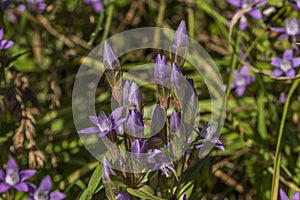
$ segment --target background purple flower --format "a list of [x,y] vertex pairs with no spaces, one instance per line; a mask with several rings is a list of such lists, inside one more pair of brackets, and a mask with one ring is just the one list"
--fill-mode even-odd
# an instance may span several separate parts
[[272,76],[273,76],[277,77],[282,75],[283,74],[284,74],[289,77],[294,77],[296,73],[295,70],[295,68],[300,66],[300,57],[293,58],[293,50],[288,50],[284,52],[282,60],[281,58],[272,58],[271,60],[271,64],[276,67],[278,67],[273,71]]
[[295,8],[299,10],[300,10],[300,0],[288,0],[291,5]]
[[292,198],[290,199],[289,199],[288,195],[284,192],[284,190],[280,188],[279,191],[279,198],[278,196],[279,200],[298,200],[300,199],[300,194],[299,192],[295,192]]
[[62,200],[66,198],[66,196],[64,193],[58,192],[49,192],[51,191],[52,183],[51,179],[49,175],[47,175],[47,176],[43,178],[38,188],[33,188],[31,192],[29,193],[31,197],[26,200]]
[[1,1],[0,0],[1,7],[0,8],[3,10],[7,9],[10,4],[11,4],[12,0],[7,0],[3,2]]
[[246,89],[246,86],[250,84],[254,81],[255,78],[253,76],[249,76],[248,73],[249,73],[249,69],[245,66],[243,66],[240,70],[239,72],[235,70],[233,74],[233,82],[231,88],[235,90],[238,96],[242,96],[244,93]]
[[287,18],[289,19],[285,19],[285,27],[272,27],[269,29],[275,32],[278,32],[282,33],[278,38],[279,40],[289,36],[295,37],[295,36],[300,34],[300,29],[299,24],[296,18]]
[[12,45],[13,47],[14,42],[9,40],[3,40],[4,35],[4,31],[1,27],[0,29],[0,50],[6,49],[11,47]]
[[26,182],[25,181],[33,176],[36,172],[36,170],[26,169],[28,170],[23,170],[19,172],[19,168],[16,162],[13,158],[10,158],[7,164],[6,169],[6,174],[1,168],[0,171],[0,181],[4,181],[1,183],[0,184],[0,193],[6,192],[8,189],[13,188],[19,191],[24,192],[28,192],[29,188],[29,184]]
[[42,13],[45,12],[45,11],[47,7],[47,6],[44,2],[44,0],[27,0],[26,3],[26,8],[31,11],[34,12]]
[[83,0],[83,2],[87,4],[92,5],[93,8],[96,13],[98,13],[102,12],[103,8],[103,1],[101,0]]
[[[228,4],[229,3],[234,6],[239,8],[234,12],[236,13],[254,3],[257,3],[251,10],[248,11],[249,15],[256,19],[262,19],[262,14],[260,10],[257,8],[265,4],[267,2],[264,0],[265,1],[255,0],[228,0]],[[247,19],[245,15],[243,15],[240,20],[240,27],[239,25],[240,30],[245,30],[247,26]],[[260,2],[258,3],[256,2]]]

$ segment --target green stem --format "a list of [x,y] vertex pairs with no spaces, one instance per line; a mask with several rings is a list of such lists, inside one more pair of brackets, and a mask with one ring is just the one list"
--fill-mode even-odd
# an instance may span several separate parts
[[102,38],[102,41],[104,41],[108,36],[112,20],[114,9],[114,5],[112,4],[110,4],[107,10],[108,15],[106,19],[104,31]]
[[300,79],[298,79],[294,81],[289,91],[286,101],[285,106],[284,104],[283,114],[281,119],[279,132],[278,137],[274,162],[274,172],[272,180],[272,187],[271,198],[272,200],[276,200],[278,199],[279,181],[280,171],[280,167],[281,151],[280,153],[282,143],[282,139],[285,122],[289,106],[292,94],[296,89],[298,86],[300,82]]

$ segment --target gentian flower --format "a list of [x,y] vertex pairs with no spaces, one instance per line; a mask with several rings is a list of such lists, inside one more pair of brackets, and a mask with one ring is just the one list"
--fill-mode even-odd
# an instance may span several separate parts
[[[257,3],[254,7],[250,10],[248,12],[253,18],[258,19],[262,19],[262,14],[260,10],[257,8],[265,4],[266,2],[265,0],[258,3],[260,0],[228,0],[228,4],[229,3],[234,6],[239,8],[234,12],[236,13],[243,9],[248,7],[250,5],[256,3]],[[247,26],[248,25],[246,16],[244,15],[243,15],[240,20],[240,27],[239,25],[240,30],[245,30]]]
[[12,45],[13,47],[14,42],[9,40],[3,40],[4,32],[4,31],[1,27],[0,29],[0,50],[6,49],[11,47]]
[[173,134],[179,134],[182,129],[183,123],[182,123],[180,118],[177,112],[174,110],[171,115],[170,120],[170,132]]
[[103,158],[102,167],[102,179],[104,182],[111,181],[110,177],[108,176],[111,174],[116,175],[115,171],[113,170],[111,165],[109,161],[108,161],[106,157]]
[[107,69],[118,69],[119,71],[120,65],[119,60],[111,46],[109,42],[106,40],[104,43],[104,44],[103,61],[106,68]]
[[[279,191],[279,200],[289,200],[289,198],[286,193],[285,193],[283,189],[280,188]],[[299,200],[300,198],[300,193],[299,192],[295,192],[291,200]]]
[[242,96],[244,93],[246,89],[246,86],[250,84],[250,83],[254,81],[254,77],[248,75],[249,71],[249,70],[246,66],[243,66],[240,70],[239,72],[235,70],[233,74],[233,82],[231,88],[235,90],[238,96]]
[[115,198],[115,200],[132,200],[131,195],[126,192],[117,192],[117,194]]
[[[198,131],[198,136],[195,141],[204,140],[204,142],[209,142],[215,145],[219,150],[224,151],[225,149],[223,145],[219,139],[219,136],[216,135],[216,127],[215,125],[211,123],[207,123],[203,128]],[[195,146],[197,149],[202,147],[205,144],[202,142],[199,144],[195,145]]]
[[0,0],[0,7],[2,10],[3,11],[8,8],[9,5],[11,4],[12,0],[7,0],[3,2],[1,1],[3,0]]
[[142,110],[142,103],[143,105],[142,99],[142,95],[138,85],[137,85],[135,81],[126,81],[124,86],[123,95],[123,106],[126,107],[133,107],[141,112]]
[[287,18],[289,19],[285,19],[285,27],[272,27],[269,29],[275,32],[279,32],[283,34],[278,37],[279,40],[284,38],[290,36],[294,38],[295,38],[295,36],[300,34],[300,29],[299,24],[296,18]]
[[123,109],[124,108],[120,107],[116,109],[108,116],[103,112],[100,112],[98,116],[90,116],[89,118],[90,120],[95,126],[90,127],[83,129],[78,132],[81,134],[89,134],[98,133],[98,137],[102,137],[107,134],[111,132],[116,131],[116,133],[121,134],[119,130],[119,128],[124,121],[125,123],[125,119],[121,117]]
[[153,149],[152,151],[148,152],[148,163],[149,167],[153,170],[157,170],[159,169],[162,173],[164,175],[167,177],[170,177],[171,173],[175,173],[175,170],[173,166],[168,160],[168,159],[165,154],[161,151],[157,149]]
[[294,77],[296,73],[295,70],[295,68],[300,66],[300,57],[293,58],[293,50],[286,50],[283,55],[283,58],[272,58],[271,60],[271,64],[276,67],[278,67],[273,71],[272,76],[273,76],[277,77],[282,75],[283,74],[284,74],[289,77]]
[[300,0],[289,0],[289,3],[295,8],[299,10],[300,10]]
[[4,173],[4,171],[0,169],[0,181],[5,181],[1,183],[0,184],[0,193],[3,193],[7,191],[8,189],[13,188],[19,191],[24,192],[28,192],[29,188],[29,183],[25,181],[33,176],[36,172],[36,170],[26,169],[28,170],[23,170],[19,172],[19,168],[16,162],[13,158],[10,158],[7,164],[6,169],[6,173]]
[[103,9],[103,0],[83,0],[83,2],[87,4],[92,5],[93,8],[96,13],[101,13]]
[[173,63],[172,66],[172,71],[170,80],[173,87],[175,91],[175,92],[179,93],[176,95],[182,94],[180,97],[183,97],[183,94],[185,91],[183,88],[183,86],[186,84],[183,84],[187,82],[180,69],[176,63]]
[[156,66],[154,70],[154,78],[157,84],[164,85],[162,86],[168,87],[169,85],[171,73],[170,67],[167,62],[166,57],[160,54],[159,53],[156,57]]
[[188,32],[187,29],[186,24],[184,20],[182,20],[179,25],[176,31],[175,32],[173,42],[173,46],[177,48],[184,48],[188,46],[189,44]]
[[128,115],[126,121],[126,127],[129,132],[128,134],[129,134],[136,137],[141,137],[143,136],[144,128],[143,118],[141,113],[137,110],[135,109],[133,110],[129,110]]
[[38,188],[35,188],[30,191],[29,194],[31,197],[26,200],[62,200],[66,198],[66,196],[64,193],[58,192],[49,192],[51,191],[52,183],[51,179],[49,175],[46,175],[42,180]]
[[132,142],[131,147],[131,152],[135,154],[147,153],[148,152],[148,148],[147,141],[145,140],[140,139],[136,139]]

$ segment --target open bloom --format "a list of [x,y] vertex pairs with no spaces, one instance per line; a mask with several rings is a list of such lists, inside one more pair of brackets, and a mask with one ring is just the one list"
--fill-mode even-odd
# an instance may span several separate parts
[[295,36],[300,34],[300,29],[299,24],[296,18],[287,18],[289,19],[285,19],[285,27],[272,27],[269,29],[275,32],[278,32],[282,33],[278,38],[279,40],[289,36],[295,37]]
[[[265,0],[260,2],[259,1],[261,0],[228,0],[228,4],[229,3],[234,6],[235,6],[239,8],[234,12],[236,13],[252,4],[257,3],[256,5],[252,7],[252,9],[248,11],[249,15],[256,19],[262,19],[262,14],[260,10],[257,8],[265,4],[266,2]],[[244,15],[243,15],[240,20],[240,27],[239,25],[240,30],[245,30],[247,26],[248,25],[246,16]]]
[[[196,141],[203,140],[205,141],[203,142],[210,142],[210,143],[215,145],[219,150],[224,151],[225,149],[222,143],[219,139],[219,136],[216,135],[216,127],[215,125],[211,123],[207,123],[198,133],[199,135],[196,139]],[[201,148],[204,144],[202,141],[201,143],[196,145],[195,147],[197,148]]]
[[[289,198],[286,193],[285,193],[283,189],[280,188],[279,191],[279,200],[289,200]],[[299,200],[300,198],[300,193],[299,192],[295,192],[292,198],[290,199],[293,200]]]
[[90,116],[89,118],[90,120],[95,126],[90,127],[83,129],[78,132],[81,134],[89,134],[98,133],[98,137],[102,137],[107,134],[113,131],[116,131],[120,135],[119,128],[121,125],[125,120],[124,118],[121,118],[122,113],[123,109],[124,108],[120,107],[116,109],[108,116],[103,112],[100,112],[98,116]]
[[289,0],[289,3],[295,8],[299,10],[300,10],[300,0]]
[[4,193],[5,192],[11,188],[13,188],[19,191],[24,192],[28,192],[29,188],[29,183],[25,181],[33,176],[36,172],[36,170],[26,169],[28,170],[23,170],[19,172],[19,168],[17,164],[13,158],[11,158],[8,162],[6,168],[6,173],[4,173],[4,171],[0,169],[0,181],[5,181],[1,183],[0,184],[0,193]]
[[83,0],[84,3],[92,5],[93,8],[96,13],[101,13],[103,9],[103,0]]
[[240,70],[239,72],[235,70],[233,74],[233,82],[231,88],[235,90],[238,96],[242,96],[244,93],[246,89],[246,86],[250,84],[254,81],[255,78],[253,76],[249,76],[248,73],[249,73],[249,69],[245,66],[243,66]]
[[154,149],[148,152],[148,166],[153,170],[157,170],[159,169],[162,173],[164,175],[167,177],[170,177],[171,174],[176,172],[175,171],[175,170],[172,164],[173,163],[170,163],[166,155],[166,154],[161,151],[157,149]]
[[294,77],[296,73],[295,70],[295,68],[300,66],[300,57],[293,58],[293,50],[286,50],[283,55],[283,58],[272,58],[271,60],[271,64],[277,68],[273,71],[272,75],[276,77],[280,76],[283,74],[284,74],[289,77]]
[[0,29],[0,51],[4,49],[11,48],[9,47],[13,46],[14,42],[9,40],[3,40],[4,32],[4,31],[1,27]]
[[62,200],[66,198],[66,196],[64,193],[58,192],[49,192],[51,191],[52,183],[51,179],[49,175],[47,175],[47,176],[43,178],[38,188],[33,188],[32,191],[29,192],[30,198],[26,199],[29,200]]

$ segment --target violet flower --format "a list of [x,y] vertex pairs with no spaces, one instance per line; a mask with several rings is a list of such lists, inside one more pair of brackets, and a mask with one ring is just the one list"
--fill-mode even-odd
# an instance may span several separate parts
[[9,40],[3,40],[4,32],[4,31],[1,27],[0,29],[0,51],[4,49],[5,49],[9,48],[14,45],[14,42]]
[[135,109],[133,110],[129,110],[128,115],[126,121],[126,127],[129,132],[127,133],[129,134],[136,137],[141,137],[143,136],[144,128],[143,118],[141,113],[137,110]]
[[[280,188],[279,191],[279,200],[289,200],[289,199],[288,195],[284,192],[284,190]],[[299,200],[300,198],[300,193],[299,192],[295,192],[291,200]]]
[[295,8],[299,10],[300,10],[300,0],[288,0],[291,5]]
[[161,151],[157,149],[153,149],[152,151],[148,152],[148,166],[153,170],[157,170],[159,169],[162,173],[164,175],[167,177],[170,177],[171,174],[176,172],[173,166],[168,160],[167,156]]
[[117,194],[115,198],[115,200],[132,200],[131,195],[129,193],[125,192],[117,192]]
[[51,179],[49,175],[48,175],[44,177],[40,183],[39,187],[38,188],[34,188],[33,190],[29,192],[30,198],[26,199],[29,200],[62,200],[66,198],[66,196],[64,193],[58,192],[49,192],[51,191],[52,183]]
[[138,109],[141,113],[142,109],[142,103],[143,105],[142,99],[142,95],[138,85],[137,85],[135,81],[126,81],[124,86],[123,95],[123,106],[126,107],[132,107]]
[[116,109],[108,116],[103,112],[100,112],[98,116],[91,116],[89,117],[90,121],[96,126],[89,127],[81,130],[77,133],[84,134],[89,134],[98,133],[98,137],[102,137],[111,132],[116,131],[117,134],[121,134],[119,130],[119,128],[124,121],[125,123],[125,119],[121,117],[123,109],[124,108],[120,107]]
[[204,142],[210,142],[210,143],[215,145],[219,150],[224,151],[225,149],[222,143],[219,139],[219,136],[216,135],[216,127],[215,125],[211,123],[207,123],[202,129],[199,129],[198,136],[196,139],[196,141],[203,140],[205,141],[200,143],[201,144],[196,144],[195,146],[197,149],[202,147],[204,144]]
[[285,92],[281,92],[279,98],[280,105],[281,104],[285,104],[287,97],[286,93]]
[[0,193],[4,193],[5,192],[11,188],[13,188],[19,191],[24,192],[28,192],[29,188],[29,183],[25,181],[33,176],[36,172],[36,170],[29,169],[25,170],[23,170],[19,172],[19,168],[16,162],[13,158],[10,158],[8,162],[7,163],[6,169],[6,173],[2,170],[0,168],[0,181],[4,181],[1,183],[0,184]]
[[178,134],[181,130],[183,125],[179,116],[177,112],[174,110],[171,115],[170,120],[170,132],[173,134]]
[[186,24],[184,20],[182,20],[179,25],[176,31],[175,32],[173,42],[173,46],[177,48],[184,48],[188,46],[189,44],[188,32],[187,29]]
[[119,60],[111,46],[109,42],[106,40],[104,43],[104,44],[103,61],[106,68],[109,69],[117,69],[115,68],[119,69],[120,67]]
[[3,11],[8,8],[8,7],[12,2],[12,0],[7,0],[3,2],[1,1],[3,0],[0,0],[0,7],[2,10]]
[[184,193],[183,200],[188,200],[187,195],[186,197],[186,193],[185,195]]
[[116,175],[115,171],[113,170],[111,165],[109,161],[108,161],[106,157],[103,158],[102,167],[102,180],[105,182],[111,181],[110,176],[109,178],[110,174]]
[[131,152],[138,155],[139,154],[143,153],[147,153],[148,151],[147,141],[145,140],[140,139],[136,139],[132,142],[131,147]]
[[44,0],[26,0],[26,8],[31,11],[34,12],[42,13],[45,12],[45,11],[47,7],[47,6],[44,2]]
[[231,88],[235,90],[238,96],[242,96],[244,93],[246,89],[246,86],[250,84],[255,80],[254,76],[248,76],[249,70],[246,66],[243,66],[240,70],[239,72],[235,70],[233,74],[233,82]]
[[[266,3],[266,0],[262,1],[258,0],[228,0],[228,4],[229,3],[234,6],[239,8],[234,12],[236,13],[252,4],[257,3],[252,9],[247,12],[249,15],[256,19],[262,19],[262,14],[260,10],[258,8]],[[240,24],[239,26],[240,30],[245,30],[247,26],[248,25],[246,16],[244,14],[240,19]]]
[[97,14],[101,13],[103,9],[103,0],[84,0],[82,1],[86,4],[92,5],[92,6],[94,10]]
[[293,58],[293,50],[286,50],[283,55],[283,58],[272,58],[271,60],[271,64],[276,67],[278,67],[273,71],[272,76],[273,76],[277,77],[282,75],[283,74],[284,74],[289,77],[294,77],[296,73],[295,70],[295,68],[300,66],[300,57]]
[[173,87],[179,98],[180,97],[184,97],[184,95],[185,89],[182,87],[186,86],[186,82],[187,82],[180,69],[176,63],[173,63],[172,66],[172,71],[170,80]]
[[166,57],[160,54],[159,53],[156,57],[156,66],[154,70],[154,78],[157,84],[159,84],[163,86],[168,87],[169,85],[171,73],[170,67],[167,62]]
[[275,32],[278,32],[283,33],[277,38],[280,40],[286,37],[290,36],[294,38],[295,38],[295,36],[300,34],[300,29],[299,24],[296,18],[287,18],[289,19],[285,19],[285,27],[272,27],[269,29]]

